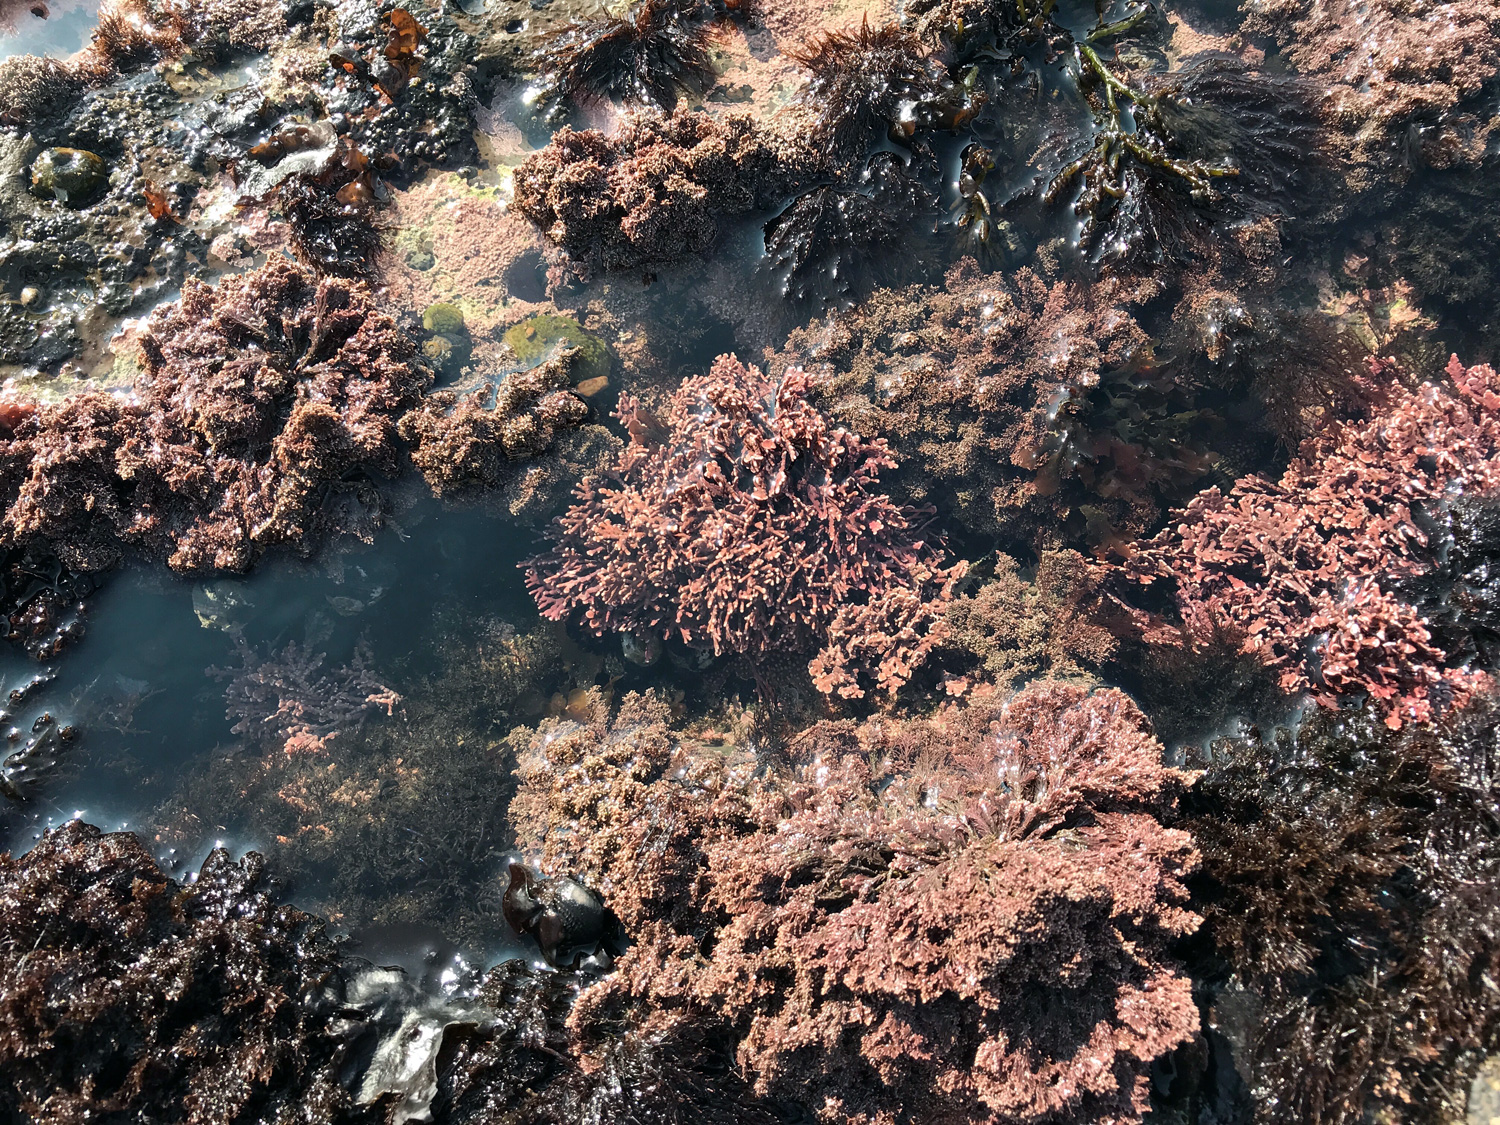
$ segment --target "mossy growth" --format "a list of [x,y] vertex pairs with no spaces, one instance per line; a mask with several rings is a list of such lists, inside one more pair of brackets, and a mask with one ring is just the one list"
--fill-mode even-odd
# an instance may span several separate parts
[[540,314],[512,326],[504,335],[503,340],[514,352],[523,368],[533,368],[555,355],[561,347],[570,346],[579,349],[573,362],[572,375],[575,384],[610,375],[612,361],[607,347],[601,338],[587,331],[572,317],[553,314]]
[[424,330],[437,335],[452,338],[459,338],[465,336],[467,332],[463,311],[456,305],[446,302],[438,302],[429,306],[423,313],[422,322]]

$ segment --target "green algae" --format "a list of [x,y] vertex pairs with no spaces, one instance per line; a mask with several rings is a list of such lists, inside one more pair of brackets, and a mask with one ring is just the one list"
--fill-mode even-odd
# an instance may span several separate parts
[[423,329],[437,335],[451,338],[464,336],[467,331],[463,312],[457,305],[446,302],[438,302],[431,305],[424,311],[422,319]]
[[582,383],[609,375],[612,363],[607,347],[601,338],[587,331],[572,317],[553,314],[539,314],[513,326],[503,335],[504,343],[509,346],[525,369],[537,366],[555,354],[563,345],[578,348],[572,371],[575,382]]

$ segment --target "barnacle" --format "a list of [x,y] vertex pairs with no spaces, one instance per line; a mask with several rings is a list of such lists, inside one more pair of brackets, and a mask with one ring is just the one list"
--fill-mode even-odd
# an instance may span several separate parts
[[0,60],[0,125],[24,126],[59,109],[66,100],[78,93],[82,86],[81,81],[66,65],[54,59],[26,55]]
[[624,16],[605,16],[572,22],[554,43],[540,52],[538,100],[557,113],[570,98],[585,101],[615,100],[672,110],[681,91],[701,92],[711,79],[712,69],[706,46],[705,27],[689,19],[679,0],[644,0]]

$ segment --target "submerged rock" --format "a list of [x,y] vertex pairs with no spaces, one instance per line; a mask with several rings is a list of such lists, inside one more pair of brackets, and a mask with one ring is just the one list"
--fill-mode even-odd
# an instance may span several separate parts
[[509,884],[504,894],[503,905],[505,918],[517,934],[533,936],[549,964],[571,966],[594,958],[609,963],[608,946],[618,926],[597,894],[576,880],[566,877],[543,877],[515,859],[509,863]]

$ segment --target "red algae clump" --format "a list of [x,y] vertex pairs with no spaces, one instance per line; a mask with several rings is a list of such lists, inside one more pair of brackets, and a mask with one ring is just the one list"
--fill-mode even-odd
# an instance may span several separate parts
[[681,111],[669,116],[649,113],[634,114],[615,134],[562,128],[544,149],[528,158],[515,172],[515,208],[569,255],[574,269],[585,277],[604,271],[667,263],[708,251],[718,236],[720,219],[746,213],[778,194],[778,140],[764,133],[747,114],[717,119],[704,114]]
[[443,497],[497,488],[513,482],[515,464],[536,457],[552,449],[559,436],[580,426],[590,416],[587,404],[573,391],[572,364],[578,349],[568,349],[528,371],[510,373],[495,387],[487,385],[468,392],[438,391],[428,395],[421,406],[401,418],[400,432],[410,445],[412,460],[435,493]]
[[[974,258],[965,258],[949,270],[942,286],[881,290],[847,314],[794,331],[767,367],[804,366],[817,377],[812,398],[835,422],[887,440],[901,466],[890,476],[890,490],[904,500],[935,507],[952,526],[1028,548],[1056,548],[1084,539],[1143,530],[1160,514],[1155,485],[1173,466],[1189,459],[1183,450],[1126,443],[1117,433],[1140,434],[1142,427],[1113,426],[1088,403],[1111,371],[1149,368],[1150,342],[1131,311],[1146,296],[1109,281],[1089,288],[1066,282],[1049,283],[1027,268],[1009,277],[982,272]],[[1110,397],[1127,405],[1138,395],[1133,385]]]
[[549,870],[573,872],[601,891],[635,942],[608,977],[581,995],[572,1024],[583,1037],[627,1013],[662,1036],[715,1023],[734,1043],[735,1058],[760,1094],[803,1100],[823,1121],[860,1123],[1088,1120],[1136,1121],[1149,1109],[1151,1062],[1196,1037],[1199,1021],[1190,983],[1167,950],[1198,925],[1183,881],[1198,861],[1190,836],[1161,823],[1175,808],[1187,777],[1161,764],[1162,751],[1135,705],[1118,692],[1039,682],[1003,705],[992,696],[918,720],[819,723],[792,740],[785,775],[765,774],[751,757],[678,738],[665,726],[666,706],[632,695],[611,723],[600,703],[587,723],[553,723],[515,736],[523,783],[510,813],[521,843]]
[[[885,445],[835,426],[808,401],[810,377],[795,368],[776,381],[730,356],[720,356],[707,375],[685,379],[660,419],[627,397],[619,411],[632,437],[610,476],[586,479],[576,492],[577,502],[555,523],[549,551],[526,562],[526,581],[545,617],[562,619],[576,612],[597,636],[618,632],[675,641],[718,655],[739,654],[755,659],[773,653],[806,653],[834,641],[813,663],[822,690],[857,698],[870,678],[889,693],[907,681],[964,566],[943,566],[940,540],[924,528],[926,513],[898,505],[876,490],[880,472],[895,465]],[[881,644],[860,643],[856,634],[880,629]]]
[[[1490,685],[1488,673],[1451,663],[1418,608],[1404,598],[1397,584],[1431,572],[1440,552],[1427,529],[1454,498],[1491,494],[1500,484],[1500,379],[1488,365],[1466,368],[1454,357],[1446,367],[1451,386],[1424,384],[1412,391],[1401,387],[1389,365],[1373,362],[1373,374],[1392,385],[1369,419],[1339,423],[1307,442],[1278,482],[1246,476],[1226,495],[1211,487],[1174,515],[1174,523],[1119,564],[1122,573],[1140,584],[1169,583],[1175,595],[1182,636],[1195,645],[1225,637],[1278,672],[1285,691],[1307,691],[1328,707],[1352,693],[1369,693],[1392,729],[1411,721],[1424,723]],[[1142,613],[1137,618],[1151,631],[1164,623]]]
[[26,410],[0,448],[5,511],[0,520],[0,538],[7,546],[41,547],[78,572],[111,567],[127,550],[164,560],[181,573],[247,569],[265,549],[279,545],[307,551],[330,531],[371,535],[380,504],[368,477],[398,472],[397,418],[417,403],[430,376],[412,363],[415,348],[388,315],[376,311],[362,284],[317,277],[283,259],[274,259],[258,270],[211,286],[190,280],[180,301],[153,314],[140,336],[142,371],[130,399],[96,392]]
[[1428,120],[1455,109],[1500,74],[1500,5],[1493,0],[1477,0],[1412,4],[1395,1],[1313,3],[1309,0],[1254,0],[1244,5],[1247,32],[1268,36],[1285,45],[1286,56],[1296,70],[1334,83],[1328,94],[1330,113],[1359,126],[1368,122],[1398,128],[1413,120]]
[[242,665],[239,669],[209,668],[208,675],[226,682],[227,717],[237,720],[231,732],[243,736],[249,745],[278,745],[288,753],[321,753],[332,739],[358,729],[364,718],[378,710],[390,717],[402,697],[375,678],[369,669],[368,646],[359,645],[349,666],[328,670],[323,667],[325,655],[290,643],[281,651],[262,656],[239,637],[235,646]]

